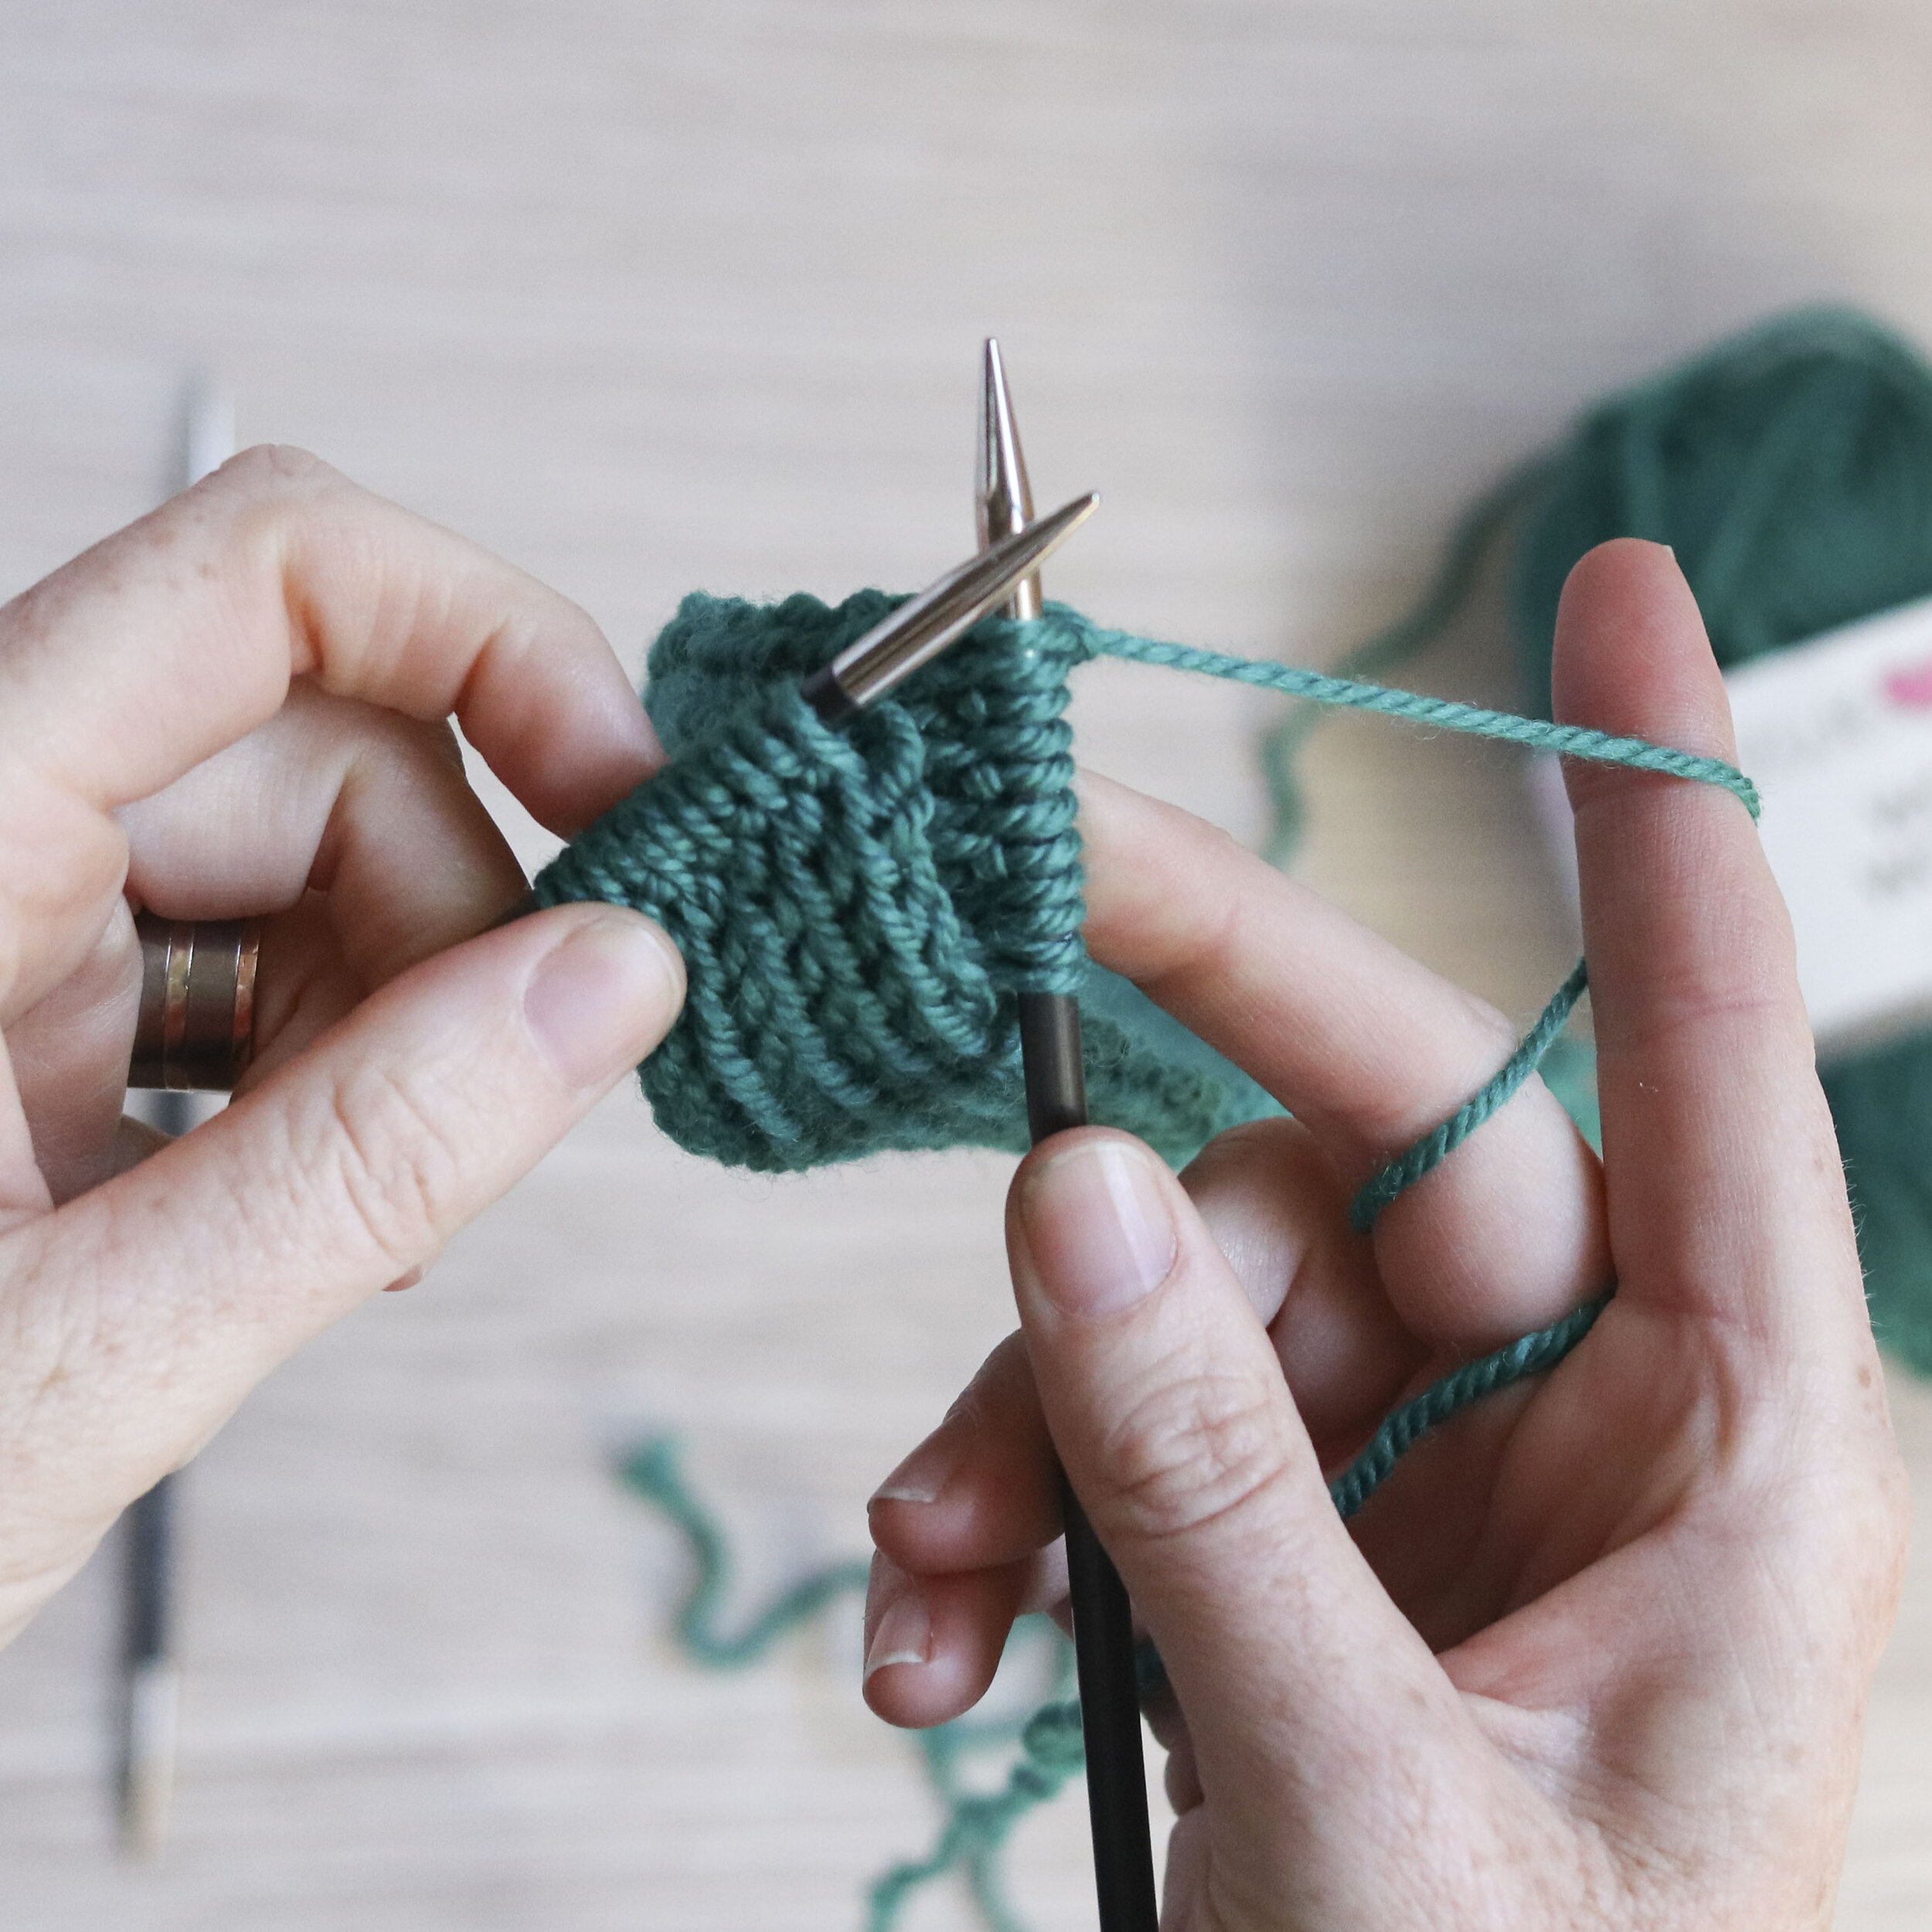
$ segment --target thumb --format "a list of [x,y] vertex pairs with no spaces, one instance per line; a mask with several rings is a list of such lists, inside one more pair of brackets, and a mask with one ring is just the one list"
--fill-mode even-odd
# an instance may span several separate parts
[[383,987],[257,1090],[147,1162],[0,1239],[0,1309],[10,1342],[0,1369],[0,1413],[32,1416],[30,1439],[8,1443],[9,1501],[0,1501],[0,1540],[15,1577],[70,1566],[123,1505],[198,1447],[261,1378],[304,1341],[369,1294],[432,1258],[454,1233],[521,1176],[669,1029],[683,998],[682,962],[661,929],[624,909],[577,904],[534,915],[424,961]]
[[1294,1794],[1317,1793],[1330,1814],[1386,1777],[1386,1760],[1400,1762],[1406,1784],[1436,1750],[1458,1756],[1468,1737],[1459,1700],[1418,1635],[1389,1600],[1340,1523],[1267,1335],[1243,1290],[1173,1175],[1148,1148],[1121,1133],[1085,1129],[1054,1138],[1022,1164],[1009,1202],[1009,1243],[1021,1318],[1046,1418],[1071,1481],[1162,1656],[1192,1738],[1204,1792],[1226,1815],[1250,1811],[1271,1842],[1295,1823]]

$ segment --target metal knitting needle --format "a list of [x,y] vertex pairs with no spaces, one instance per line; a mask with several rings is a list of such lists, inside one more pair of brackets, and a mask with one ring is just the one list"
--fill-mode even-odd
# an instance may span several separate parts
[[828,723],[841,723],[881,697],[963,635],[1014,591],[1098,507],[1098,495],[1090,492],[1036,522],[1025,518],[1000,532],[1001,539],[893,611],[804,682],[803,694]]
[[[1125,1587],[1062,1471],[1060,1485],[1083,1728],[1098,1915],[1101,1932],[1156,1932],[1158,1917],[1130,1604]],[[1066,995],[1022,992],[1018,1003],[1029,1133],[1034,1144],[1087,1121],[1080,1017],[1077,1000]],[[990,337],[983,348],[976,492],[978,536],[982,546],[992,546],[1032,519],[1031,492],[998,346]],[[1022,621],[1036,618],[1043,607],[1037,569],[1015,583],[1005,614]]]

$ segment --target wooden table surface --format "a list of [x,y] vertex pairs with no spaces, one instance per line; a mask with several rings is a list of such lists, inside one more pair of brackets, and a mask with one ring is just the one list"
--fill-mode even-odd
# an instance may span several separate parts
[[[0,19],[0,582],[9,593],[148,505],[163,474],[182,378],[205,368],[237,395],[243,437],[291,440],[519,561],[584,603],[632,663],[687,587],[759,594],[923,582],[968,547],[975,358],[984,332],[1002,336],[1042,497],[1099,487],[1107,507],[1055,570],[1053,590],[1141,631],[1320,662],[1404,603],[1457,506],[1598,392],[1781,304],[1855,300],[1932,337],[1932,17],[1917,0],[816,0],[12,1]],[[745,1591],[862,1544],[862,1499],[1009,1323],[997,1229],[1007,1162],[983,1155],[894,1161],[781,1183],[720,1173],[668,1149],[624,1094],[461,1241],[419,1291],[367,1308],[277,1375],[185,1478],[184,1733],[175,1842],[154,1867],[116,1862],[106,1801],[113,1575],[97,1562],[0,1663],[0,1923],[27,1932],[604,1932],[604,1928],[852,1927],[866,1876],[927,1843],[934,1821],[909,1747],[862,1713],[850,1619],[736,1678],[695,1672],[663,1640],[682,1559],[606,1473],[613,1444],[672,1427],[747,1545]],[[1505,757],[1344,723],[1320,744],[1308,875],[1431,961],[1526,1017],[1563,972],[1569,935]],[[1920,1927],[1932,1913],[1932,1575],[1917,1569],[1881,1684],[1839,1923],[1857,1932]],[[1087,757],[1254,837],[1264,821],[1252,749],[1266,702],[1145,670],[1088,672],[1077,711]],[[1071,1794],[1022,1835],[1015,1884],[1038,1927],[1087,1923],[1083,1819]],[[1502,649],[1478,634],[1429,668],[1444,689],[1505,696]],[[1913,1467],[1932,1468],[1932,1391],[1900,1379],[1893,1395]],[[947,1893],[920,1907],[920,1931],[968,1922]]]

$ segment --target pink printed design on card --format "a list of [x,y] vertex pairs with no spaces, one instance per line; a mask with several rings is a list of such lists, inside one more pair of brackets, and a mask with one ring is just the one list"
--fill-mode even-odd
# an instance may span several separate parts
[[1885,676],[1884,688],[1887,699],[1896,707],[1913,709],[1932,708],[1932,659],[1917,666],[1892,671]]

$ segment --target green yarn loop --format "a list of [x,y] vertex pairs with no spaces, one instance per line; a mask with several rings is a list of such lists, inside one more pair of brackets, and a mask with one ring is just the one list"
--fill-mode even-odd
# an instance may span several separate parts
[[1371,1233],[1381,1213],[1404,1190],[1428,1173],[1505,1104],[1538,1067],[1563,1030],[1587,985],[1587,963],[1580,960],[1506,1063],[1486,1086],[1446,1120],[1380,1169],[1359,1191],[1351,1204],[1349,1219],[1357,1233]]

